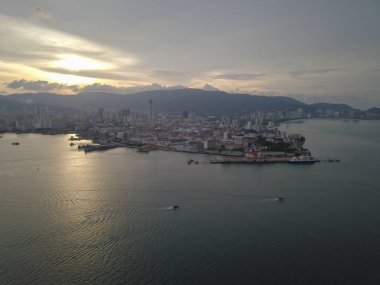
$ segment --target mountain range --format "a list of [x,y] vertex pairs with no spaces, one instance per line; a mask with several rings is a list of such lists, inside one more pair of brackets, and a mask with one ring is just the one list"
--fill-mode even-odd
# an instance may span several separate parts
[[264,96],[244,94],[234,94],[221,91],[207,91],[199,89],[188,89],[146,91],[133,94],[122,95],[109,93],[97,92],[82,93],[75,95],[63,95],[52,93],[32,93],[14,94],[6,96],[0,96],[0,107],[4,105],[8,109],[16,109],[29,104],[39,105],[56,106],[70,108],[102,108],[115,110],[126,109],[133,109],[148,110],[148,100],[153,100],[153,104],[155,112],[181,112],[185,110],[201,115],[239,115],[248,114],[256,111],[295,110],[301,108],[307,112],[313,112],[319,109],[346,110],[354,110],[350,106],[343,104],[318,103],[309,105],[289,97],[281,96]]

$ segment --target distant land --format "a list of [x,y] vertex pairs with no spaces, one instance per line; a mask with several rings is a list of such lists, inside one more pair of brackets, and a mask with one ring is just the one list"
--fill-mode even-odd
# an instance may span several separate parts
[[[143,110],[147,110],[147,100],[153,99],[155,112],[179,112],[186,110],[201,115],[241,115],[259,111],[294,110],[301,108],[306,112],[316,113],[318,110],[349,111],[362,112],[361,110],[355,109],[345,104],[335,104],[325,103],[307,104],[292,98],[284,96],[264,96],[245,94],[237,94],[220,91],[207,91],[199,89],[177,89],[175,90],[162,90],[148,91],[125,95],[99,92],[80,93],[76,95],[63,95],[52,93],[31,93],[13,94],[5,96],[0,96],[0,107],[4,107],[8,110],[13,110],[20,109],[26,105],[42,105],[54,107],[75,108],[103,108],[113,110],[119,110],[125,108]],[[379,108],[372,108],[368,110],[374,113],[379,113]]]

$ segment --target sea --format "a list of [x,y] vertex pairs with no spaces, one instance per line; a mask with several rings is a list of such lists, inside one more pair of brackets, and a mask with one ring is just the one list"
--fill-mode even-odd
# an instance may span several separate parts
[[[69,145],[69,135],[3,134],[0,140],[0,284],[380,284],[380,121],[324,120],[320,119],[285,123],[279,126],[281,132],[302,134],[306,139],[305,146],[322,162],[311,165],[272,164],[268,165],[217,165],[208,163],[214,156],[197,154],[157,151],[137,153],[135,149],[119,148],[102,152],[84,153]],[[200,163],[186,164],[190,158]],[[172,205],[180,205],[179,209],[173,210]],[[285,201],[278,201],[278,197],[285,197]]]

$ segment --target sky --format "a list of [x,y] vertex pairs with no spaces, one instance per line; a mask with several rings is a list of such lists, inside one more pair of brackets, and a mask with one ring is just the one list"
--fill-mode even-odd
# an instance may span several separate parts
[[290,96],[307,103],[321,102],[346,103],[358,108],[380,107],[380,0],[374,0],[159,0],[37,0],[0,0],[0,94],[28,92],[54,92],[64,94],[74,94],[87,91],[102,91],[120,93],[128,93],[145,90],[186,87],[241,93]]

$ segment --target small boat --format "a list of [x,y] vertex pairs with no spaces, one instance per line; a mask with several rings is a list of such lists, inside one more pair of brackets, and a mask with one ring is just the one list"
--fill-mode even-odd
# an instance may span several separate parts
[[82,139],[77,137],[72,136],[68,139],[71,141],[78,141]]
[[20,143],[18,142],[12,142],[12,145],[20,145]]
[[181,207],[178,205],[173,205],[172,208],[174,210],[178,209]]
[[195,161],[195,164],[199,164],[199,162],[197,161]]
[[286,199],[283,197],[278,197],[277,200],[280,201],[284,201]]

